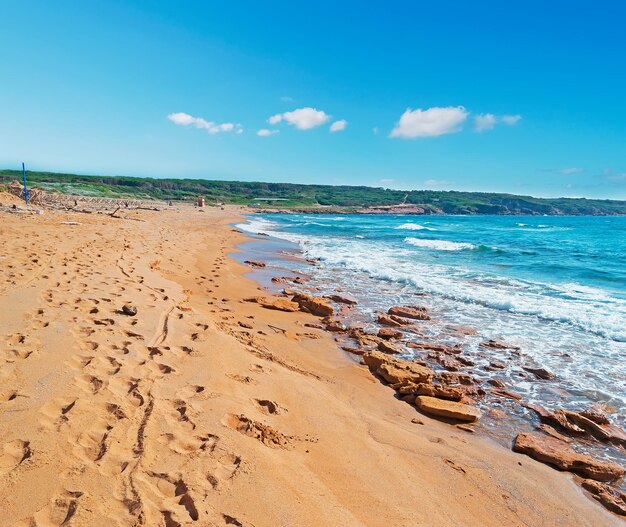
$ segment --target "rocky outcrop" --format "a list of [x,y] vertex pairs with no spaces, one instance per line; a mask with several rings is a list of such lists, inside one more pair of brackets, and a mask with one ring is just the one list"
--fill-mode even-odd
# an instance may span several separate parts
[[434,351],[448,354],[453,355],[459,354],[463,351],[460,347],[454,346],[448,346],[443,344],[423,342],[419,343],[412,342],[406,345],[412,349],[421,350]]
[[403,334],[402,332],[391,328],[382,328],[378,331],[377,336],[380,338],[388,340],[391,339],[398,339],[402,338]]
[[449,419],[466,422],[473,422],[480,418],[481,415],[480,410],[472,406],[453,401],[445,400],[430,396],[418,395],[415,402],[418,409],[424,413],[438,417],[443,417]]
[[307,312],[317,316],[324,317],[334,315],[334,309],[325,299],[317,298],[301,293],[294,293],[291,299],[291,301],[299,305],[301,311]]
[[[552,412],[539,405],[527,404],[524,406],[534,411],[542,422],[555,426],[560,430],[571,435],[578,436],[588,436],[596,439],[600,441],[626,446],[626,432],[618,427],[610,424],[606,416],[599,416],[587,413],[587,414],[558,409]],[[590,415],[608,424],[599,424],[587,416]]]
[[536,460],[550,465],[562,470],[573,472],[583,477],[599,481],[612,481],[624,475],[626,471],[623,467],[611,462],[601,461],[577,452],[568,444],[553,437],[536,433],[521,433],[516,437],[513,447],[514,452],[526,454]]
[[582,487],[593,495],[594,498],[604,505],[607,509],[616,514],[626,516],[626,493],[625,493],[614,487],[607,484],[587,479],[582,482]]
[[373,373],[378,375],[391,384],[406,383],[412,383],[416,384],[425,383],[430,383],[434,374],[428,367],[412,362],[393,358],[386,354],[379,351],[373,351],[364,354],[363,359],[365,363]]
[[358,300],[350,295],[340,294],[334,294],[329,296],[330,299],[335,302],[350,305],[356,305],[358,302]]
[[266,266],[266,264],[262,262],[255,261],[249,260],[247,260],[243,262],[251,267],[258,268],[265,268]]
[[299,304],[295,303],[283,298],[274,298],[255,297],[251,297],[244,300],[250,302],[254,302],[267,309],[272,309],[282,311],[291,312],[295,312],[300,310]]
[[416,320],[430,320],[430,317],[427,312],[426,308],[419,306],[394,306],[389,308],[387,314],[391,316],[399,317]]
[[390,342],[385,340],[381,340],[377,347],[379,351],[390,354],[400,354],[404,351],[400,347]]
[[524,367],[523,369],[528,372],[534,374],[538,379],[547,380],[551,380],[555,378],[555,374],[551,372],[544,368],[538,367]]

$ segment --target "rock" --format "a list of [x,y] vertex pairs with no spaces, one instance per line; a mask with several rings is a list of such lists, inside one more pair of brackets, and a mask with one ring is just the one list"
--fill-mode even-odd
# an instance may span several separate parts
[[334,313],[334,308],[323,299],[317,298],[301,293],[295,293],[290,301],[297,303],[302,311],[308,312],[314,315],[323,317],[333,315]]
[[579,413],[583,416],[598,424],[603,425],[609,425],[610,421],[608,417],[603,413],[597,410],[593,409],[587,409]]
[[539,424],[536,428],[546,434],[564,442],[569,443],[571,440],[567,437],[557,432],[554,428],[547,424]]
[[449,384],[460,384],[469,386],[475,384],[475,381],[470,375],[462,373],[442,372],[438,374],[438,378],[442,383]]
[[625,493],[614,487],[607,484],[588,479],[587,479],[582,482],[582,487],[593,495],[593,497],[605,506],[609,510],[614,513],[624,516],[626,516],[626,493]]
[[258,268],[262,268],[266,267],[266,264],[262,262],[247,260],[243,262],[252,267]]
[[343,323],[336,319],[330,317],[324,320],[326,330],[331,332],[340,333],[344,332],[348,329]]
[[457,424],[456,427],[457,428],[469,433],[475,433],[475,429],[471,426],[466,424]]
[[562,411],[568,420],[581,428],[595,438],[601,441],[626,445],[626,433],[618,427],[611,425],[602,426],[590,419],[580,413],[568,411]]
[[551,380],[555,378],[554,374],[544,368],[524,367],[523,369],[528,372],[534,374],[538,379],[547,380]]
[[426,308],[417,306],[393,306],[387,310],[388,315],[411,319],[420,320],[430,320],[430,316],[427,314]]
[[507,390],[501,389],[495,389],[490,391],[494,395],[507,398],[518,401],[522,399],[521,395],[518,394]]
[[404,325],[406,325],[400,322],[395,320],[389,316],[383,314],[379,314],[377,318],[377,322],[382,325],[393,327],[400,327]]
[[480,418],[481,414],[478,408],[457,402],[440,399],[428,396],[417,396],[415,403],[419,410],[427,414],[465,422],[473,422]]
[[271,281],[274,283],[284,283],[286,282],[285,278],[277,277],[272,277]]
[[496,379],[489,379],[488,382],[491,385],[497,388],[505,388],[505,385],[503,381]]
[[444,399],[459,401],[464,395],[463,391],[458,387],[452,387],[426,383],[414,384],[410,383],[403,386],[396,388],[397,385],[392,386],[400,393],[409,393],[415,395],[415,396],[422,395]]
[[539,405],[527,403],[522,405],[535,412],[541,421],[560,428],[572,435],[585,435],[585,431],[573,423],[570,423],[566,416],[564,414],[562,410],[558,410],[552,412]]
[[402,338],[403,334],[401,331],[395,330],[391,328],[382,328],[378,331],[377,336],[383,339],[389,340],[390,339],[398,339]]
[[351,305],[355,305],[359,302],[356,298],[349,295],[344,295],[334,294],[329,296],[330,299],[335,302],[340,303]]
[[260,297],[251,297],[244,300],[250,302],[254,302],[267,309],[280,310],[278,311],[295,312],[300,310],[299,305],[286,299],[282,298],[271,298],[271,299]]
[[404,351],[402,349],[395,345],[390,342],[383,340],[381,340],[378,344],[378,350],[389,354],[400,354]]
[[504,369],[506,368],[506,364],[500,361],[499,361],[494,360],[489,363],[489,367],[493,369]]
[[373,373],[377,374],[391,384],[404,383],[412,383],[417,384],[430,382],[434,374],[427,366],[420,365],[414,362],[399,360],[379,351],[372,351],[364,354],[363,358],[365,363]]
[[357,348],[349,346],[342,346],[342,349],[345,351],[353,354],[362,356],[365,352],[366,351],[361,348]]
[[626,471],[623,467],[611,462],[600,461],[586,455],[578,453],[568,444],[553,437],[535,433],[521,433],[516,437],[513,447],[514,452],[526,454],[536,460],[553,466],[559,469],[573,472],[584,477],[599,481],[612,481],[623,475]]
[[434,351],[453,355],[460,354],[463,350],[459,347],[453,347],[441,344],[433,343],[428,343],[424,342],[420,343],[415,343],[413,342],[406,345],[412,349],[425,350],[430,350]]
[[136,306],[128,303],[122,307],[122,313],[128,316],[136,316],[138,311]]
[[516,350],[520,350],[520,348],[515,346],[509,345],[505,342],[491,339],[491,340],[484,342],[480,343],[481,347],[489,349],[502,350],[507,349]]
[[304,323],[304,326],[307,327],[315,329],[319,329],[321,330],[325,329],[325,326],[321,324],[313,323]]

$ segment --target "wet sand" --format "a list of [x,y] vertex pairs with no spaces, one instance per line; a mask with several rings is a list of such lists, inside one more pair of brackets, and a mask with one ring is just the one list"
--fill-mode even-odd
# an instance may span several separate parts
[[[622,525],[621,521],[584,494],[569,474],[559,472],[480,437],[416,413],[414,408],[396,399],[365,368],[346,358],[328,333],[303,325],[318,322],[311,314],[271,311],[242,299],[267,294],[243,274],[248,270],[227,255],[245,238],[231,228],[240,211],[184,207],[158,211],[123,211],[117,216],[46,211],[44,215],[1,214],[0,303],[2,362],[0,373],[0,525],[123,525],[357,526],[502,525]],[[134,316],[122,312],[125,304],[138,309]]]

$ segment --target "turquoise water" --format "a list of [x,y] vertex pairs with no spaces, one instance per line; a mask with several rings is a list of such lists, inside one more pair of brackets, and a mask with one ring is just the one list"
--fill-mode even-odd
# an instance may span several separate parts
[[[398,303],[417,303],[428,306],[436,316],[424,330],[426,338],[462,344],[466,354],[477,362],[471,373],[484,380],[496,375],[526,399],[554,407],[581,409],[598,403],[623,424],[626,411],[626,217],[400,216],[279,214],[250,216],[240,228],[253,233],[262,232],[297,245],[306,257],[317,259],[317,264],[306,269],[321,294],[340,289],[359,298],[357,319],[374,324],[376,312]],[[521,348],[519,356],[497,356],[497,351],[486,357],[478,344],[488,338],[503,339]],[[558,375],[554,382],[537,382],[523,373],[525,366],[543,366]],[[450,329],[459,326],[475,328],[479,334],[461,338]],[[490,360],[506,360],[507,369],[493,373],[487,366]],[[414,353],[406,349],[407,359]]]

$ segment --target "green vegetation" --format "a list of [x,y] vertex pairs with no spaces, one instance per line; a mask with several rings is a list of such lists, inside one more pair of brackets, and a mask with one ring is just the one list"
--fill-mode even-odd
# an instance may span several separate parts
[[[469,214],[536,214],[559,215],[626,215],[626,201],[562,198],[548,199],[508,194],[425,190],[404,191],[358,186],[305,185],[297,184],[221,181],[193,179],[162,179],[152,178],[93,176],[40,172],[26,172],[29,185],[71,194],[108,197],[122,197],[140,199],[181,200],[204,196],[208,203],[222,202],[234,204],[257,204],[275,209],[317,210],[345,212],[371,206],[391,206],[401,204],[412,204],[428,213]],[[0,170],[0,184],[21,179],[21,171]],[[261,198],[279,198],[285,201],[272,202],[258,201]]]

